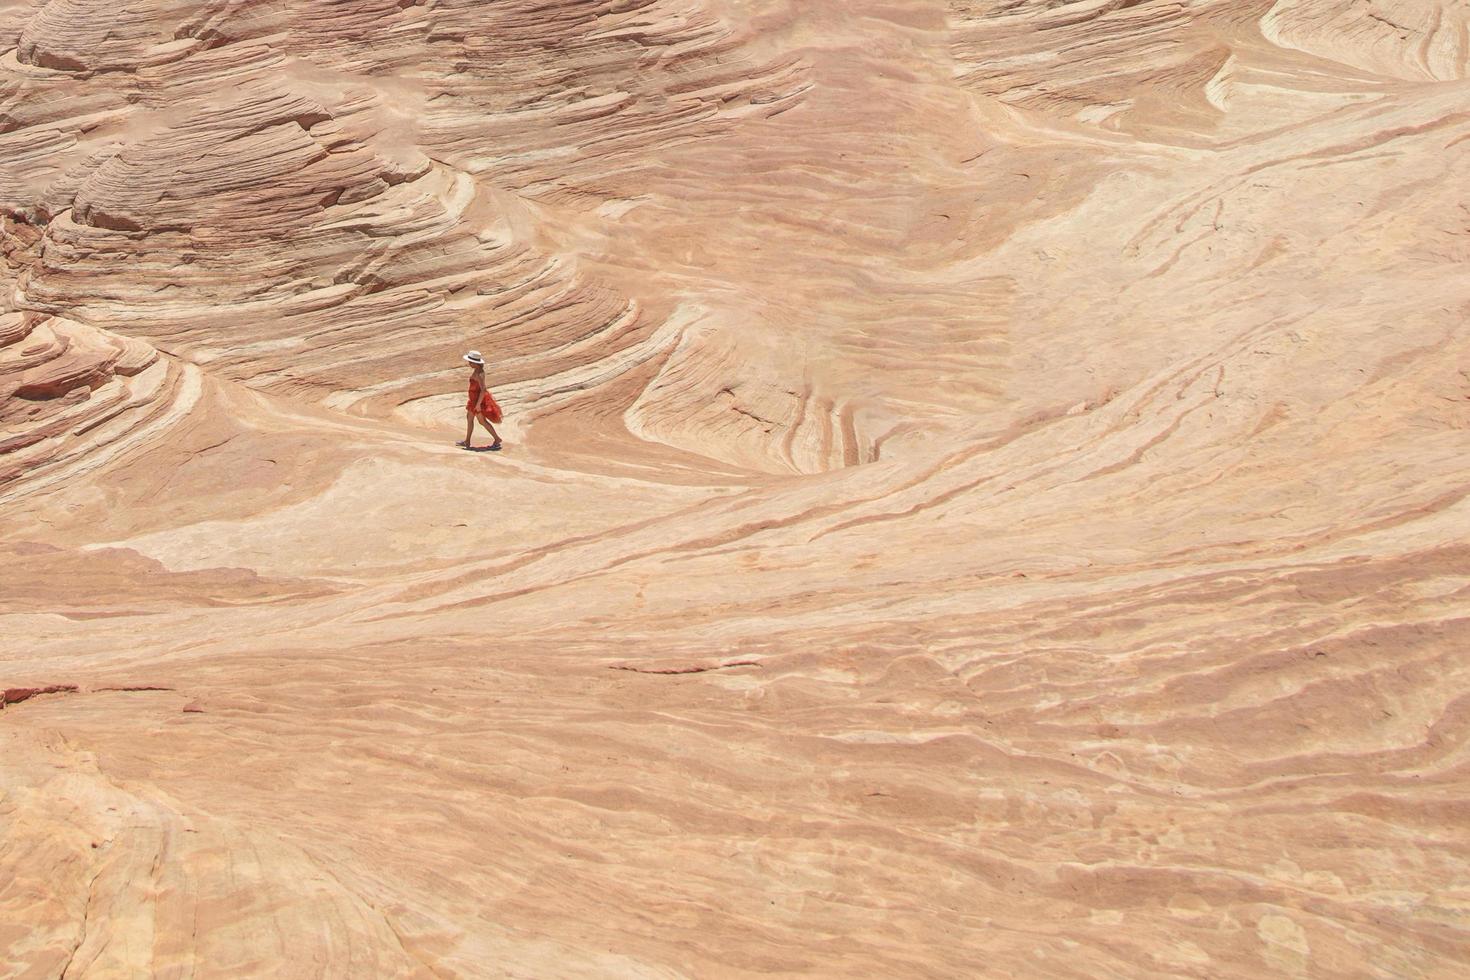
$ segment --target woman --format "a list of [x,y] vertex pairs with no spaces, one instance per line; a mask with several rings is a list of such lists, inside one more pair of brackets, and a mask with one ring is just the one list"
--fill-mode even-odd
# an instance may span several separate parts
[[466,449],[472,449],[472,436],[476,418],[488,430],[494,441],[487,449],[498,452],[502,447],[501,440],[492,423],[501,420],[502,414],[499,406],[485,385],[484,360],[479,351],[471,351],[462,358],[472,366],[466,410],[467,418],[467,430],[465,440],[456,444]]

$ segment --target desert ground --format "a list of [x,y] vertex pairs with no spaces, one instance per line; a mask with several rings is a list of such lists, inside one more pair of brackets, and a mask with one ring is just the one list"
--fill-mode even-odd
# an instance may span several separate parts
[[[1470,962],[1470,4],[1438,0],[0,0],[0,975],[20,978],[205,977],[1464,977]],[[459,450],[470,347],[484,351],[505,419],[501,453]]]

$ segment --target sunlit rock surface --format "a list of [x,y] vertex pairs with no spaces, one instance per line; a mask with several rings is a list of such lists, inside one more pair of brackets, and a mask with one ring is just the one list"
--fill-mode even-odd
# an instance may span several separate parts
[[[8,0],[0,8],[0,955],[5,976],[618,976],[1459,977],[1470,971],[1470,502],[1470,96],[1466,5],[1452,0],[1019,0]],[[508,444],[500,455],[462,452],[462,351],[485,350]]]

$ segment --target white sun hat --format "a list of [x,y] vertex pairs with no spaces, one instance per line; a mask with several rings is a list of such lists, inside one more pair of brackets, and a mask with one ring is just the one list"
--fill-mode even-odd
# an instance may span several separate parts
[[478,365],[483,365],[484,361],[480,352],[475,350],[471,350],[462,358],[467,362]]

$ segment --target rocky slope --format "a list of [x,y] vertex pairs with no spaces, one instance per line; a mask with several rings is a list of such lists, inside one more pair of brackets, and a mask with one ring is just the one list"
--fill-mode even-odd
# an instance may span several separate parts
[[[1470,327],[1470,98],[1466,7],[1459,2],[830,0],[208,0],[0,2],[0,931],[0,961],[13,976],[1461,976],[1470,966],[1467,738],[1470,734]],[[457,451],[465,348],[483,349],[508,416],[501,455]]]

